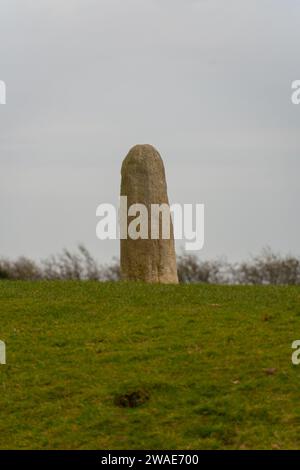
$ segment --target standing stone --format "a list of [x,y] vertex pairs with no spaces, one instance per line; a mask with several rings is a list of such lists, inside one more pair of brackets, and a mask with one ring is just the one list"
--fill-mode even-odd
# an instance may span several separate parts
[[[159,221],[159,234],[156,239],[151,239],[151,204],[165,204],[169,207],[164,166],[160,155],[155,148],[150,145],[137,145],[131,149],[122,164],[121,196],[127,196],[128,209],[133,204],[142,204],[148,209],[148,239],[141,239],[121,238],[121,273],[124,280],[142,281],[152,283],[178,283],[172,219],[169,213],[170,229],[170,235],[168,239],[163,239],[160,220]],[[120,220],[121,232],[125,228],[126,234],[130,223],[135,217],[126,217]]]

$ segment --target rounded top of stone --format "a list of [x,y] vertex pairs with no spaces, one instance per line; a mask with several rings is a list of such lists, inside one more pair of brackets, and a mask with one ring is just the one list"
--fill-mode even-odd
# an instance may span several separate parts
[[135,154],[154,153],[158,153],[158,152],[155,147],[149,144],[137,144],[130,149],[129,154],[133,153]]
[[146,144],[138,144],[131,148],[127,155],[123,161],[121,172],[122,173],[130,166],[134,165],[140,167],[151,168],[153,165],[158,164],[163,167],[162,159],[158,151],[152,145]]

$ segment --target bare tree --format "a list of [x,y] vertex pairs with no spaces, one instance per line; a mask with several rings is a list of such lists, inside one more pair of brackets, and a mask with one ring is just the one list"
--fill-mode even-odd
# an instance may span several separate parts
[[271,251],[270,247],[265,247],[258,256],[254,257],[249,262],[244,262],[237,266],[235,273],[236,281],[240,284],[262,284],[285,285],[294,285],[300,283],[300,259],[290,255],[282,256]]
[[201,283],[224,284],[228,282],[227,275],[228,268],[227,263],[223,260],[201,261],[197,256],[185,253],[178,257],[177,264],[179,282],[184,283]]

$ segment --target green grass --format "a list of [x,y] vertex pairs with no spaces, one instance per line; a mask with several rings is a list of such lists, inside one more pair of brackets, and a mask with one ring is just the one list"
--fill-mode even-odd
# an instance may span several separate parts
[[[300,448],[300,368],[291,364],[291,343],[300,337],[300,287],[165,286],[124,283],[68,282],[4,282],[0,283],[0,339],[7,343],[7,365],[0,365],[0,449],[209,449]],[[151,397],[144,405],[134,408],[121,408],[114,403],[117,395],[142,389]],[[270,367],[277,370],[270,376],[266,372]]]

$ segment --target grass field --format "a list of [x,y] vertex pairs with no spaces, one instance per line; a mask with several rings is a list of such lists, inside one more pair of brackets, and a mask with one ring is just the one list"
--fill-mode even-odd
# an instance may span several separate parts
[[[0,449],[209,449],[300,448],[300,368],[291,364],[291,343],[300,337],[300,287],[192,286],[170,286],[123,283],[69,282],[4,282],[0,283],[0,339],[7,343],[7,365],[0,365],[1,387],[0,414]],[[138,407],[122,407],[116,401],[117,396],[139,391],[150,399]]]

